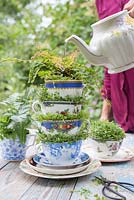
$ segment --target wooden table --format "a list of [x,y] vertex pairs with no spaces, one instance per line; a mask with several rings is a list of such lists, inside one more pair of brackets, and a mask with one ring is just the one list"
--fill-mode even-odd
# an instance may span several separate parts
[[[99,199],[93,196],[97,193],[101,198],[102,196],[101,190],[103,185],[98,184],[93,180],[95,175],[102,175],[107,178],[111,180],[125,181],[129,182],[134,183],[134,160],[127,162],[111,164],[104,164],[96,173],[84,177],[64,180],[52,180],[34,177],[26,174],[22,172],[19,168],[19,162],[11,162],[0,160],[0,200],[87,200],[85,199],[94,200],[102,200],[102,198]],[[128,147],[134,151],[134,135],[128,133],[127,136],[122,145]],[[82,191],[82,188],[87,189],[90,191],[87,199],[84,195],[80,195],[80,191]],[[134,200],[134,193],[123,193],[127,196],[127,200]]]

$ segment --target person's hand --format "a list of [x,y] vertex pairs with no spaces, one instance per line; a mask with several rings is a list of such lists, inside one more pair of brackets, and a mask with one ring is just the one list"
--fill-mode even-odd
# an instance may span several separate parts
[[130,0],[126,5],[125,3],[124,10],[128,10],[129,11],[129,15],[134,18],[134,0]]

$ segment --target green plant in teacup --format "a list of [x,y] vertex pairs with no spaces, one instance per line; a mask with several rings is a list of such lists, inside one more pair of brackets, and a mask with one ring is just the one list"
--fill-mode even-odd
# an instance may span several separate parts
[[[39,82],[43,84],[43,87],[36,92],[39,93],[39,101],[33,103],[33,110],[35,113],[35,120],[39,122],[38,125],[39,125],[38,142],[40,142],[43,147],[43,152],[52,163],[59,162],[61,160],[66,163],[76,158],[80,151],[82,140],[88,138],[88,132],[81,131],[81,127],[82,127],[85,120],[89,118],[89,113],[87,108],[88,116],[83,110],[86,98],[85,91],[87,92],[87,88],[84,86],[88,83],[89,85],[89,73],[91,77],[90,69],[85,66],[80,64],[75,61],[75,54],[70,55],[65,57],[58,56],[48,51],[44,51],[42,52],[38,52],[33,56],[31,70],[30,68],[29,81],[31,83],[35,83]],[[57,153],[55,156],[58,160],[56,161],[50,151]],[[58,155],[62,155],[62,157],[58,157]],[[71,157],[69,156],[74,155]],[[84,112],[84,114],[81,113]]]
[[40,128],[38,129],[37,142],[38,143],[37,148],[37,153],[39,156],[39,153],[44,153],[45,155],[45,156],[49,162],[50,163],[60,165],[58,164],[66,165],[73,162],[79,155],[81,150],[82,141],[86,139],[89,135],[88,134],[88,123],[86,122],[84,122],[78,132],[74,134],[68,134],[67,132],[63,132],[60,130],[58,130],[56,134],[53,134],[53,130],[50,132],[45,132]]
[[[1,107],[0,112],[0,149],[1,157],[6,160],[20,160],[24,159],[28,145],[29,137],[31,136],[29,133],[29,129],[31,124],[30,105],[26,100],[26,96],[22,95],[21,95],[17,93],[17,94],[12,95],[7,99],[2,102],[0,102]],[[32,135],[34,139],[35,140],[35,136]]]
[[45,50],[47,51],[37,52],[32,58],[31,63],[31,67],[29,75],[29,81],[30,83],[34,83],[37,79],[38,82],[40,79],[47,81],[54,80],[62,81],[73,80],[83,80],[81,70],[83,66],[75,61],[76,55],[75,53],[72,54],[68,56],[64,57],[57,55],[54,52],[50,51],[52,52]]
[[82,75],[80,74],[81,65],[73,61],[75,56],[67,56],[63,58],[60,56],[55,55],[51,52],[45,51],[43,52],[36,53],[32,60],[33,61],[29,76],[29,80],[30,82],[34,82],[36,78],[39,78],[45,80],[45,86],[48,90],[49,95],[50,94],[54,94],[58,92],[60,96],[64,97],[68,95],[73,97],[77,96],[81,96],[83,91],[84,86],[81,80]]
[[62,113],[69,114],[76,114],[80,112],[83,106],[85,98],[84,100],[83,96],[73,97],[71,97],[68,95],[65,97],[64,98],[60,96],[58,92],[53,94],[49,94],[47,90],[48,89],[44,87],[40,87],[42,88],[39,88],[37,95],[38,96],[38,100],[34,101],[32,105],[32,110],[37,114],[41,113],[45,114],[50,113],[56,114],[54,113],[64,114]]
[[59,130],[60,130],[65,133],[65,132],[70,135],[73,134],[77,133],[81,127],[82,123],[86,121],[89,117],[89,112],[87,108],[85,107],[83,107],[83,108],[80,112],[71,114],[66,112],[58,113],[49,113],[45,114],[37,113],[34,115],[33,114],[33,119],[38,122],[41,126],[42,132],[43,130],[46,134],[51,132],[52,135],[57,134]]
[[[62,112],[66,111],[66,112],[70,113],[79,112],[81,109],[81,104],[88,104],[91,100],[91,95],[96,88],[100,90],[100,82],[98,82],[98,75],[95,70],[90,67],[88,67],[84,64],[78,63],[76,59],[78,53],[74,53],[70,55],[64,56],[58,55],[51,51],[45,50],[47,51],[38,52],[34,55],[30,61],[31,64],[29,76],[29,83],[38,85],[42,85],[41,88],[42,89],[38,88],[36,93],[38,102],[34,103],[33,108],[33,112],[39,112],[41,111],[44,115],[48,112],[52,112],[54,113],[58,111]],[[64,88],[67,84],[71,84],[71,88]],[[77,87],[72,87],[77,83]],[[46,106],[48,104],[51,106]],[[58,106],[60,109],[58,110]]]
[[64,97],[60,96],[58,92],[56,92],[53,94],[49,94],[47,88],[46,88],[43,86],[41,86],[38,91],[37,94],[38,98],[40,102],[45,102],[43,101],[48,102],[52,101],[55,102],[53,101],[60,102],[69,102],[74,103],[78,105],[84,104],[86,99],[85,100],[85,96],[84,95],[80,96],[72,97],[68,95]]
[[116,154],[119,150],[122,143],[124,136],[125,138],[125,133],[116,123],[107,121],[91,121],[90,128],[90,137],[92,140],[92,147],[95,152],[97,156],[97,157],[102,158],[109,158]]

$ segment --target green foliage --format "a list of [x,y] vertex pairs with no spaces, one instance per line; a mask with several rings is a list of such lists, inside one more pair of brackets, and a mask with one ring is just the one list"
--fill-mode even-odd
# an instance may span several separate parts
[[74,142],[80,140],[84,140],[88,137],[89,137],[88,129],[89,127],[89,123],[86,121],[85,121],[80,128],[80,131],[79,129],[78,133],[70,135],[68,133],[64,132],[58,132],[57,134],[53,134],[49,133],[51,134],[46,133],[39,128],[38,130],[37,141],[38,142],[44,142],[49,143],[49,142],[53,143],[57,143],[70,142],[68,143]]
[[96,194],[94,195],[95,199],[96,200],[106,200],[106,198],[104,197],[100,197],[100,195]]
[[87,109],[83,110],[85,109],[81,110],[78,114],[71,114],[67,112],[66,114],[66,112],[62,113],[47,113],[46,115],[42,114],[37,115],[36,113],[36,116],[37,120],[40,122],[42,122],[46,120],[73,120],[78,119],[85,120],[89,118],[89,111]]
[[[86,41],[89,42],[91,36],[90,35],[92,31],[90,25],[96,21],[97,19],[95,11],[95,5],[93,1],[88,2],[82,1],[74,0],[72,4],[69,0],[64,5],[60,4],[56,4],[55,9],[50,5],[46,5],[44,9],[45,12],[47,17],[51,17],[52,15],[52,23],[47,29],[46,36],[47,40],[46,40],[45,44],[51,46],[53,50],[54,49],[58,50],[59,52],[59,46],[61,50],[61,54],[63,54],[64,48],[64,42],[66,38],[73,34],[75,34],[81,37]],[[75,47],[73,46],[75,45],[69,45],[66,49],[72,52],[73,52]]]
[[[44,52],[37,52],[32,58],[32,66],[30,72],[29,78],[29,82],[35,82],[39,84],[44,82],[44,80],[69,80],[73,79],[78,80],[82,80],[84,84],[83,97],[77,97],[73,98],[68,96],[64,98],[60,97],[58,94],[50,95],[45,88],[42,88],[39,93],[39,98],[42,102],[43,101],[51,100],[60,101],[83,102],[93,107],[94,106],[95,107],[96,105],[93,105],[94,99],[93,93],[94,91],[100,93],[101,83],[99,80],[99,76],[100,76],[96,70],[93,69],[95,68],[88,67],[84,64],[79,64],[75,59],[76,55],[74,54],[70,54],[72,55],[63,58],[51,52],[47,51],[42,51]],[[99,103],[95,100],[98,107],[100,108],[100,103]]]
[[81,119],[82,117],[81,113],[77,114],[68,114],[70,113],[65,114],[53,113],[55,114],[51,113],[47,113],[46,115],[40,114],[42,115],[37,116],[37,120],[41,122],[42,122],[46,120],[70,120]]
[[[75,190],[72,192],[78,192],[83,199],[84,197],[84,200],[91,200],[92,196],[92,193],[89,188],[83,187],[81,188],[79,189],[81,190]],[[95,194],[94,195],[94,199],[97,200],[106,200],[106,198],[104,197],[99,196],[101,195]]]
[[78,192],[82,198],[83,196],[84,198],[84,200],[89,200],[90,198],[90,196],[92,193],[90,190],[84,187],[83,186],[80,190],[76,190],[72,192]]
[[0,102],[0,105],[2,108],[0,115],[0,139],[9,138],[16,139],[17,136],[19,138],[21,143],[25,143],[26,139],[26,136],[29,132],[27,128],[30,128],[31,123],[30,106],[28,99],[27,100],[26,96],[22,95],[16,93],[16,94],[13,95],[9,97],[9,98],[2,102]]
[[[1,59],[8,58],[17,58],[27,60],[29,60],[34,53],[43,49],[48,49],[51,51],[57,52],[59,56],[63,57],[65,48],[64,40],[72,34],[75,34],[79,36],[88,43],[90,42],[92,30],[90,26],[93,23],[97,20],[95,9],[95,5],[93,1],[80,1],[76,0],[72,1],[68,1],[63,5],[60,0],[59,0],[55,6],[46,3],[41,1],[27,0],[19,1],[15,0],[7,1],[9,0],[0,1],[0,22],[1,20],[0,29],[0,55]],[[0,64],[0,101],[4,99],[11,94],[15,92],[22,92],[27,86],[28,76],[30,68],[30,63],[19,62],[21,63],[6,62]],[[85,74],[86,78],[89,82],[88,86],[90,87],[88,91],[89,93],[89,106],[93,108],[92,117],[96,118],[99,116],[101,104],[100,100],[99,89],[95,89],[97,84],[101,84],[103,77],[103,71],[101,67],[94,67],[89,69],[90,73]],[[66,49],[66,54],[76,51],[76,46],[72,44],[69,44]],[[79,64],[84,64],[87,62],[81,54],[77,56],[77,60]],[[37,80],[34,84],[38,85],[41,83]],[[47,26],[47,20],[52,22]],[[80,71],[82,74],[82,65]],[[96,104],[93,104],[94,100],[96,101]]]
[[41,102],[46,101],[66,101],[76,103],[82,103],[82,105],[85,99],[82,97],[84,96],[72,97],[68,95],[65,97],[61,97],[58,92],[51,95],[50,93],[49,95],[47,88],[46,89],[43,85],[42,87],[38,88],[38,94],[37,94],[39,99]]
[[2,13],[8,15],[6,14],[13,16],[11,15],[16,16],[17,13],[21,12],[21,10],[31,1],[29,0],[24,0],[18,3],[18,1],[12,0],[9,1],[7,0],[2,1],[4,0],[0,1],[0,9]]
[[84,140],[86,139],[88,134],[86,133],[82,134],[84,133],[79,133],[72,135],[70,135],[66,133],[60,133],[52,135],[50,134],[40,133],[39,131],[37,138],[37,142],[42,142],[47,143],[51,142],[49,143],[60,143],[67,142],[69,143],[74,142],[80,140]]
[[90,130],[90,137],[94,139],[99,140],[99,141],[104,142],[108,140],[113,140],[117,141],[123,139],[125,137],[125,133],[124,132],[115,122],[103,121],[91,121]]
[[[74,54],[64,57],[59,56],[55,54],[51,51],[52,52],[46,51],[42,51],[44,52],[37,52],[32,58],[32,66],[30,70],[29,78],[29,82],[32,83],[38,78],[43,79],[43,82],[47,80],[74,80],[72,79],[79,80],[83,80],[84,73],[88,72],[87,71],[87,67],[84,65],[78,63],[75,59],[76,55]],[[82,73],[81,74],[81,69],[84,72]]]

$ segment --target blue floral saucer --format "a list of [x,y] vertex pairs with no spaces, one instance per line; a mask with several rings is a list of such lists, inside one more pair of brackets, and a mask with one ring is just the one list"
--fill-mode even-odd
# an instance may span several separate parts
[[66,165],[62,165],[62,163],[59,163],[59,165],[56,165],[49,162],[47,158],[46,158],[44,153],[40,153],[33,156],[33,158],[32,158],[35,163],[41,165],[45,166],[46,167],[53,168],[57,169],[56,168],[60,169],[58,168],[65,169],[63,168],[67,169],[74,168],[89,164],[91,160],[90,159],[89,155],[86,153],[82,152],[73,162]]

